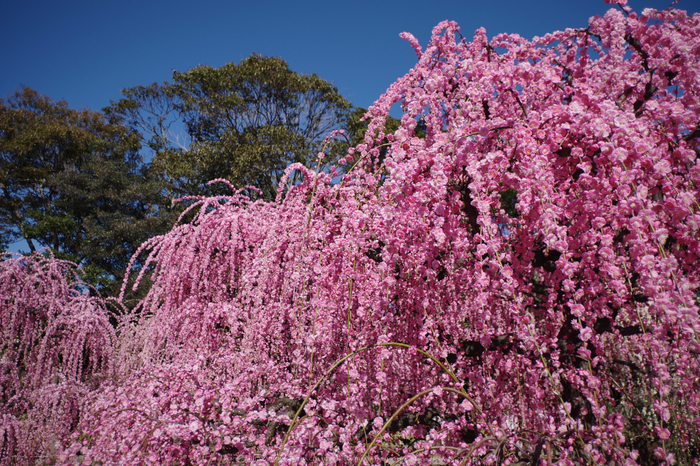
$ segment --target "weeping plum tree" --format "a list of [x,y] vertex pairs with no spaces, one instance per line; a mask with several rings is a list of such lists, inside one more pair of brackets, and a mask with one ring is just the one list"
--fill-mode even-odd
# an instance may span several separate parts
[[[240,194],[194,199],[195,219],[145,243],[140,251],[155,271],[147,297],[118,325],[115,377],[95,391],[56,459],[71,464],[432,464],[691,464],[700,460],[700,324],[698,316],[700,200],[698,155],[700,17],[675,10],[634,12],[620,5],[581,29],[569,29],[530,40],[502,33],[489,41],[483,29],[466,41],[454,22],[439,23],[425,51],[410,34],[403,34],[418,54],[418,63],[369,109],[367,138],[339,161],[349,167],[340,183],[331,183],[334,175],[293,163],[285,174],[303,179],[271,202],[249,200]],[[389,109],[399,103],[405,112],[398,130],[384,135]]]
[[3,254],[0,271],[0,465],[49,463],[78,422],[85,397],[99,386],[102,379],[113,374],[114,364],[113,353],[117,337],[109,319],[109,314],[102,300],[86,292],[87,285],[80,281],[74,264],[46,255],[36,254],[30,257]]

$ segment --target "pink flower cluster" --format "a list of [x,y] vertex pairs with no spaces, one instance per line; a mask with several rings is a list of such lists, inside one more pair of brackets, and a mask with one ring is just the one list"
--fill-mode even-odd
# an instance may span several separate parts
[[[633,12],[623,7],[591,19],[588,29],[559,31],[531,41],[505,33],[488,40],[483,29],[467,42],[454,22],[440,22],[425,50],[406,33],[419,58],[417,65],[389,89],[368,111],[369,128],[365,141],[343,159],[348,168],[341,181],[297,164],[289,167],[277,202],[253,202],[241,196],[190,199],[196,218],[143,245],[154,280],[147,296],[117,327],[116,340],[104,340],[103,354],[115,354],[114,375],[87,396],[55,459],[70,464],[430,464],[690,464],[700,460],[700,321],[697,314],[700,265],[700,18],[677,10]],[[404,111],[399,129],[388,135],[384,129],[391,107],[397,103]],[[303,181],[290,187],[285,180],[297,170]],[[23,428],[3,422],[4,433]]]
[[117,338],[104,302],[88,293],[85,285],[79,280],[74,264],[56,259],[47,250],[44,256],[38,253],[30,257],[5,255],[0,265],[0,465],[48,463],[62,447],[64,441],[76,426],[82,413],[85,396],[98,388],[105,379],[113,375],[114,363],[113,349]]

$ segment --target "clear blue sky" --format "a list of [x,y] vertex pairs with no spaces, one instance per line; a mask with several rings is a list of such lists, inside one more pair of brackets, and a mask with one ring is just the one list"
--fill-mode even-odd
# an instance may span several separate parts
[[[0,32],[0,97],[6,98],[22,83],[57,100],[66,99],[72,108],[99,110],[118,99],[123,88],[171,80],[172,70],[185,71],[200,64],[220,66],[228,62],[237,62],[254,52],[286,59],[293,71],[317,74],[337,86],[343,96],[358,106],[368,107],[397,78],[405,73],[415,64],[416,58],[409,44],[397,36],[403,31],[412,32],[425,46],[433,26],[445,19],[457,21],[468,39],[478,27],[485,27],[489,37],[501,32],[515,32],[527,38],[568,27],[585,27],[590,16],[604,14],[609,7],[601,0],[468,0],[337,1],[205,0],[192,1],[113,0],[8,0],[4,2]],[[630,0],[630,4],[637,12],[646,7],[667,8],[672,0]],[[700,0],[680,0],[676,6],[692,13],[700,10]]]

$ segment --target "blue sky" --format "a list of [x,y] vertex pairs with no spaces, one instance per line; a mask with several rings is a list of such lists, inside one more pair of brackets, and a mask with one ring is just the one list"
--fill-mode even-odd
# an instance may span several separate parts
[[[172,70],[185,71],[200,64],[220,66],[228,62],[238,62],[254,52],[286,59],[293,71],[316,74],[337,86],[341,94],[357,106],[368,107],[397,78],[414,66],[417,58],[408,43],[397,36],[403,31],[412,32],[425,46],[433,26],[445,19],[457,21],[468,39],[478,27],[485,27],[489,37],[501,32],[515,32],[527,38],[568,27],[585,27],[590,16],[603,14],[610,7],[601,0],[424,0],[339,2],[335,1],[207,0],[191,1],[119,0],[80,1],[9,0],[4,2],[0,38],[0,97],[6,98],[22,83],[57,100],[66,99],[72,108],[99,110],[118,98],[123,88],[171,80]],[[637,12],[646,7],[667,8],[672,0],[630,0],[630,4]],[[700,11],[700,0],[680,0],[676,6],[691,12]]]

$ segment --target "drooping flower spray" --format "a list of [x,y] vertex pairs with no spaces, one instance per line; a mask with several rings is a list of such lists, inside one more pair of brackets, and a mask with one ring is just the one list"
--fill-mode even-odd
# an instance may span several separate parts
[[[407,33],[419,63],[389,88],[368,111],[369,127],[365,141],[342,158],[348,169],[337,184],[329,174],[294,164],[300,183],[284,186],[277,202],[251,202],[234,191],[230,197],[189,199],[196,218],[143,245],[153,282],[147,297],[117,326],[115,377],[93,392],[59,458],[68,463],[313,464],[430,464],[438,458],[447,464],[648,464],[695,463],[700,457],[700,345],[697,295],[700,284],[700,167],[697,162],[700,133],[700,17],[675,10],[634,12],[621,6],[593,19],[586,29],[569,29],[530,40],[507,33],[488,39],[483,29],[466,41],[455,22],[439,23],[425,49]],[[404,110],[399,129],[385,131],[390,109],[397,104]]]

